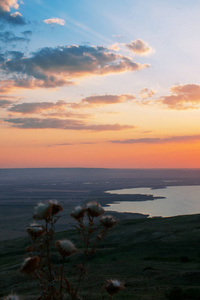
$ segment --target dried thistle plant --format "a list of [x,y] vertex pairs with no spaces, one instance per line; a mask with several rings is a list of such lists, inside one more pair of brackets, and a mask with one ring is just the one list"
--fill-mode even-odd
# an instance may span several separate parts
[[104,288],[108,294],[109,295],[109,299],[111,299],[112,300],[114,295],[121,291],[121,290],[125,289],[124,284],[125,283],[118,281],[120,280],[114,279],[116,280],[109,279],[111,280],[107,280],[103,287],[104,287]]
[[[54,239],[55,225],[60,217],[58,213],[62,211],[62,206],[55,200],[51,200],[44,203],[40,203],[35,207],[33,217],[35,220],[44,222],[43,224],[33,223],[27,227],[27,231],[31,239],[31,245],[26,248],[28,256],[22,264],[20,272],[27,276],[31,276],[39,281],[40,287],[40,295],[37,300],[48,299],[58,299],[62,300],[66,294],[73,300],[81,300],[79,293],[80,286],[87,271],[87,261],[88,257],[96,252],[97,246],[98,244],[118,222],[112,215],[102,216],[105,212],[99,203],[95,201],[89,202],[84,206],[79,206],[75,207],[71,214],[76,223],[75,227],[83,244],[83,262],[75,267],[79,272],[76,284],[71,284],[64,267],[66,261],[65,258],[74,254],[78,251],[73,242],[67,239],[59,240],[54,243]],[[107,280],[104,288],[107,292],[110,298],[124,288],[124,284],[116,280]],[[61,257],[62,261],[61,267],[57,270],[56,266],[52,262],[52,256],[51,254],[53,245]],[[12,296],[16,298],[4,298],[7,299],[19,299],[14,295]]]

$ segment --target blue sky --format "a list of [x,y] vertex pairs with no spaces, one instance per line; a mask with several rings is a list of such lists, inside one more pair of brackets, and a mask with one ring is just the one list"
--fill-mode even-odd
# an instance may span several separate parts
[[[2,146],[7,156],[5,166],[14,165],[10,161],[11,154],[16,145],[19,152],[31,147],[33,153],[41,147],[44,158],[46,151],[53,151],[49,157],[53,157],[54,151],[46,148],[51,148],[60,153],[60,161],[55,160],[54,165],[61,164],[63,158],[65,167],[74,165],[87,166],[91,163],[85,160],[87,151],[100,153],[105,151],[104,155],[93,159],[91,166],[107,166],[108,162],[105,158],[108,143],[111,153],[115,146],[116,155],[110,165],[116,167],[123,154],[127,156],[126,162],[119,163],[126,168],[131,160],[131,166],[142,167],[147,166],[136,161],[144,161],[152,168],[155,164],[155,160],[151,160],[153,151],[152,145],[155,145],[155,154],[160,152],[158,144],[167,144],[167,149],[173,143],[177,151],[175,157],[181,157],[178,166],[182,165],[186,158],[188,150],[180,148],[180,144],[191,148],[191,153],[197,153],[200,139],[199,132],[200,85],[199,74],[200,63],[199,54],[200,41],[199,37],[200,25],[200,1],[187,1],[101,0],[52,1],[32,0],[0,0],[0,62],[1,66],[0,77],[0,106],[1,110],[0,125],[3,133]],[[80,148],[80,161],[70,162],[63,157],[64,147],[69,151],[71,144]],[[176,158],[172,162],[167,154],[160,158],[159,166],[176,166]],[[33,155],[26,161],[26,166],[41,165]],[[187,159],[186,166],[196,166],[195,154],[192,159]],[[149,150],[149,155],[140,153],[144,144]],[[20,166],[20,155],[16,155],[15,165]],[[16,133],[19,137],[18,143],[12,136]],[[49,159],[44,165],[52,166]],[[31,140],[30,130],[35,137]],[[120,144],[127,145],[122,150]],[[133,158],[131,144],[135,154]]]
[[[151,64],[151,74],[147,73],[140,75],[145,82],[149,82],[152,76],[155,78],[153,83],[161,81],[162,86],[166,87],[178,82],[187,83],[194,80],[197,76],[198,68],[194,68],[194,64],[199,66],[198,55],[197,49],[199,46],[198,34],[199,30],[199,15],[200,5],[199,1],[141,1],[125,0],[93,1],[89,0],[79,1],[37,1],[31,0],[19,5],[19,11],[23,16],[28,24],[24,26],[4,27],[8,30],[20,34],[22,30],[26,31],[30,30],[32,33],[29,44],[17,45],[18,49],[25,50],[27,54],[44,47],[56,47],[59,45],[102,45],[107,47],[115,43],[129,43],[133,40],[142,39],[155,49],[154,55],[148,57],[136,58],[140,62],[147,62]],[[45,24],[43,21],[52,17],[65,20],[65,26]],[[11,12],[17,11],[11,7]],[[10,48],[8,44],[5,47]],[[183,72],[184,68],[188,70]],[[138,77],[138,81],[142,80]]]

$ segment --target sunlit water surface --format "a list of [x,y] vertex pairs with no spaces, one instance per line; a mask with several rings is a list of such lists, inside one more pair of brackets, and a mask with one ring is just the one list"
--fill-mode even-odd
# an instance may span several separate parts
[[160,199],[145,201],[132,201],[126,202],[124,201],[111,204],[107,207],[105,209],[110,211],[125,212],[139,213],[143,214],[147,214],[152,217],[157,216],[167,217],[181,215],[191,214],[195,214],[200,213],[200,186],[174,186],[161,189],[141,188],[134,188],[117,190],[107,191],[107,193],[118,194],[150,194],[156,197],[167,197],[164,199]]

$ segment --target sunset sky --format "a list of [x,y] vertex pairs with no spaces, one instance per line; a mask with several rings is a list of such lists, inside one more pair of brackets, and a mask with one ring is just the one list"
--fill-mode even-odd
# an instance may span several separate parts
[[119,168],[200,168],[200,17],[200,0],[69,0],[65,1],[57,0],[0,0],[0,104],[1,112],[0,123],[1,141],[0,168],[55,167],[96,167]]

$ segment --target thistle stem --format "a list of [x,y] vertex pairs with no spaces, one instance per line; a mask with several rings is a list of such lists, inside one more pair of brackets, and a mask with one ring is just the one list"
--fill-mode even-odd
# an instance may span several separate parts
[[60,276],[61,274],[60,284],[60,299],[62,299],[62,292],[63,286],[62,282],[63,284],[63,279],[64,265],[64,256],[62,259],[61,272]]
[[[49,222],[46,220],[45,219],[46,225],[46,248],[47,258],[49,274],[49,279],[50,283],[52,283],[53,279],[51,264],[50,253],[50,247],[49,234],[49,230],[48,226]],[[54,293],[55,289],[53,285],[51,284],[50,289],[50,298],[48,299],[52,299],[52,295],[54,300],[55,298]]]
[[85,272],[85,263],[82,267],[81,272],[79,276],[79,277],[76,289],[74,294],[76,298],[79,289],[80,287],[81,281],[84,276]]
[[50,252],[49,237],[48,225],[48,221],[46,219],[46,234],[47,232],[46,237],[46,243],[47,255],[48,265],[50,280],[52,280],[52,274],[51,267]]

